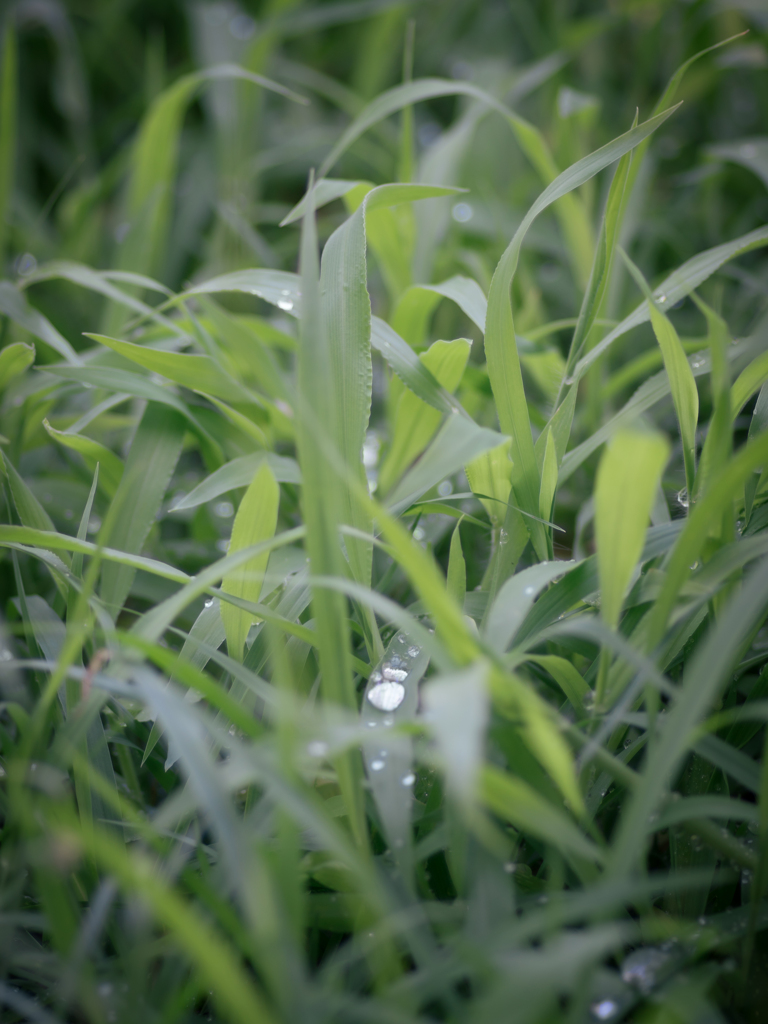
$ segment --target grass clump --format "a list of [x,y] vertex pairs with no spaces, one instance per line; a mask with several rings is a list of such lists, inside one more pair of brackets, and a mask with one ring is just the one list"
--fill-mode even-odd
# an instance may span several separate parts
[[768,244],[765,20],[755,7],[653,4],[578,16],[565,5],[277,3],[253,11],[223,2],[163,8],[17,4],[4,12],[0,104],[0,426],[3,516],[0,526],[0,1000],[4,1020],[116,1022],[518,1022],[761,1020],[768,955],[768,782],[764,752],[768,681],[768,374],[764,247]]

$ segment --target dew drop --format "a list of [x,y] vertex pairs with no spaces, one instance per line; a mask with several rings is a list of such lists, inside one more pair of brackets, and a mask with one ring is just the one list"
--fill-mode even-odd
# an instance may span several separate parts
[[598,1020],[607,1020],[616,1014],[619,1008],[617,1003],[610,999],[604,999],[594,1003],[590,1006],[590,1010],[593,1016]]
[[383,680],[387,682],[393,682],[402,683],[407,677],[408,673],[406,669],[400,668],[393,665],[384,665],[382,668]]
[[690,504],[687,488],[684,487],[678,492],[677,497],[677,501],[680,506],[687,509]]
[[426,535],[424,529],[419,526],[414,528],[412,535],[414,540],[418,542],[423,541]]
[[213,598],[208,598],[204,603],[204,608],[208,608],[212,607],[214,600]]
[[19,275],[24,276],[32,274],[37,268],[37,260],[31,253],[25,253],[19,257],[16,263],[16,270]]
[[278,308],[284,311],[291,311],[294,307],[293,301],[286,299],[282,299],[277,302]]
[[452,216],[454,220],[460,223],[466,223],[472,218],[474,212],[470,204],[463,202],[455,204],[452,210]]
[[655,297],[657,302],[660,304],[663,304],[667,302],[667,296],[663,293]]
[[621,975],[624,982],[635,987],[645,995],[653,989],[657,982],[658,973],[668,961],[669,957],[667,953],[654,947],[648,947],[636,951],[627,956],[623,963]]
[[381,771],[385,766],[385,761],[378,759],[371,762],[370,765],[371,770],[376,772]]
[[506,530],[502,529],[499,536],[499,542],[500,546],[506,545],[508,542],[508,534]]
[[384,712],[393,711],[401,705],[405,696],[405,688],[401,682],[387,679],[375,685],[368,690],[367,699],[371,705]]
[[409,657],[414,658],[418,656],[420,650],[417,646],[412,646],[408,648],[408,652]]
[[535,592],[535,588],[532,586],[527,586],[524,590],[524,595],[527,596],[532,596]]
[[438,489],[438,494],[442,497],[446,497],[450,495],[453,490],[453,486],[450,480],[444,480],[439,484]]
[[401,780],[401,784],[406,787],[409,787],[413,785],[415,781],[415,774],[411,773],[407,773]]

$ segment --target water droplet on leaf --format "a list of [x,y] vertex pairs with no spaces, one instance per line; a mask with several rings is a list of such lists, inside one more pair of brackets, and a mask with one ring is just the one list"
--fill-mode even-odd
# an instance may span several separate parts
[[373,686],[367,693],[367,701],[381,711],[394,711],[403,702],[405,695],[405,688],[400,682],[387,679]]
[[619,1008],[617,1003],[610,999],[604,999],[594,1003],[590,1006],[590,1010],[593,1016],[598,1020],[607,1020],[616,1014]]

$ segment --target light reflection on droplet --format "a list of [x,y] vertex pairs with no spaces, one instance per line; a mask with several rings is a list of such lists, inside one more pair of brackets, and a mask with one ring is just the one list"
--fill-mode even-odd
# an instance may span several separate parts
[[370,767],[372,771],[381,771],[385,766],[385,761],[377,759],[370,763]]

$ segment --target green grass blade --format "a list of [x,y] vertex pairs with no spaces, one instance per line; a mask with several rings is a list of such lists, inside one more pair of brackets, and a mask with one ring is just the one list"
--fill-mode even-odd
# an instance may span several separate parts
[[483,453],[498,447],[503,438],[499,433],[478,426],[472,421],[459,416],[450,416],[419,460],[403,477],[393,492],[387,496],[387,504],[391,512],[398,513],[411,505],[427,491],[462,468],[473,463]]
[[[372,315],[370,342],[409,389],[425,401],[443,413],[461,409],[459,403],[439,385],[427,368],[421,363],[412,348],[382,319]],[[295,274],[286,272],[260,269],[240,271],[214,278],[193,288],[177,297],[176,301],[195,294],[212,294],[229,291],[242,292],[256,296],[293,315],[299,316],[302,305],[300,278]]]
[[214,999],[224,1012],[241,1024],[272,1024],[276,1020],[229,942],[192,903],[182,898],[163,876],[157,872],[146,854],[127,851],[123,843],[119,843],[100,829],[89,836],[85,833],[62,829],[63,837],[79,846],[116,880],[130,898],[139,892],[155,918],[169,930],[214,993]]
[[502,586],[488,612],[483,630],[483,635],[488,644],[500,653],[504,653],[512,642],[519,628],[532,608],[537,597],[546,586],[555,579],[575,567],[576,563],[572,561],[565,562],[545,562],[525,569],[508,579]]
[[0,266],[4,266],[9,227],[14,180],[16,155],[17,109],[17,53],[16,32],[11,16],[6,15],[2,36],[2,61],[0,65]]
[[480,781],[480,795],[486,806],[501,818],[510,822],[518,829],[555,846],[565,854],[599,863],[603,860],[603,853],[586,838],[563,812],[542,800],[538,792],[524,782],[487,764],[482,770]]
[[695,379],[676,330],[667,317],[660,309],[639,269],[620,248],[620,254],[638,286],[644,294],[649,305],[651,323],[663,356],[665,368],[670,381],[670,388],[678,420],[683,449],[687,491],[693,495],[696,467],[696,431],[698,423],[699,400]]
[[[228,555],[268,539],[274,535],[277,523],[280,489],[267,462],[262,462],[240,504],[233,526]],[[256,557],[223,578],[221,587],[223,591],[254,603],[258,602],[270,553],[266,551],[261,555]],[[225,628],[229,655],[236,660],[242,660],[245,642],[252,620],[248,613],[230,604],[223,604],[220,609]]]
[[[589,343],[590,334],[600,311],[610,277],[614,252],[626,205],[626,190],[633,159],[638,155],[635,150],[623,155],[616,169],[608,195],[589,279],[568,353],[565,371],[566,378],[570,375],[585,346]],[[637,115],[632,127],[637,125]]]
[[[186,422],[176,411],[150,402],[146,408],[133,439],[123,475],[108,516],[102,527],[102,533],[116,548],[131,554],[139,554],[159,511],[172,474],[179,458]],[[103,568],[101,586],[101,598],[114,616],[118,613],[128,595],[134,575],[134,569],[108,562]]]
[[43,314],[28,304],[25,296],[9,281],[0,281],[0,312],[42,341],[70,364],[76,366],[81,365],[82,361],[70,344]]
[[106,494],[110,499],[114,497],[122,477],[124,468],[121,460],[109,449],[98,442],[79,434],[70,433],[54,429],[45,418],[42,425],[51,438],[63,446],[80,453],[88,466],[93,471],[98,464],[101,468],[99,479]]
[[649,645],[652,649],[660,640],[680,590],[690,576],[691,568],[701,556],[702,550],[713,526],[727,510],[732,509],[735,500],[752,473],[768,459],[768,435],[762,434],[749,442],[733,457],[713,481],[707,494],[692,508],[685,528],[667,561],[665,579],[658,597],[649,613]]
[[[688,260],[665,278],[654,291],[655,300],[661,306],[670,308],[693,291],[726,263],[739,256],[768,244],[768,227],[764,226],[747,233],[729,242],[705,250]],[[590,366],[603,355],[612,344],[630,330],[651,319],[649,302],[645,300],[577,363],[573,374],[575,381],[579,380]]]
[[4,391],[7,386],[18,376],[22,374],[35,360],[35,347],[21,342],[9,344],[0,353],[0,392]]
[[606,624],[613,629],[618,625],[627,587],[641,554],[657,485],[669,455],[669,445],[661,436],[624,432],[617,435],[604,454],[598,469],[595,491],[595,527],[601,596],[601,611]]
[[[118,252],[118,269],[153,274],[163,258],[171,211],[170,191],[176,176],[181,127],[186,108],[201,85],[212,80],[237,80],[248,81],[302,103],[302,98],[267,78],[233,65],[221,65],[183,76],[155,100],[141,124],[131,155],[131,173],[126,193],[123,220],[131,227]],[[119,319],[105,327],[108,334],[119,333]]]
[[732,452],[732,420],[730,374],[727,356],[730,336],[726,322],[700,299],[694,295],[694,299],[707,320],[708,338],[711,357],[711,390],[714,407],[702,451],[698,474],[695,483],[694,497],[701,493],[705,493],[711,479],[723,469]]
[[240,456],[229,461],[204,479],[187,494],[177,499],[168,511],[174,512],[193,508],[213,500],[223,494],[240,487],[247,487],[262,463],[267,463],[276,481],[301,485],[301,473],[296,460],[286,456],[278,456],[271,452],[257,452],[249,455]]
[[[355,118],[323,162],[318,173],[322,179],[355,140],[371,127],[390,115],[415,103],[443,96],[464,95],[477,99],[502,115],[509,125],[520,147],[544,181],[548,184],[558,177],[558,171],[543,135],[537,128],[485,91],[468,82],[454,82],[438,79],[420,79],[392,88],[375,99]],[[586,282],[587,267],[591,266],[593,253],[592,231],[582,203],[574,197],[568,198],[564,192],[565,201],[558,210],[578,282],[582,287]]]
[[[298,363],[298,401],[297,446],[303,481],[302,502],[307,534],[306,544],[313,576],[341,576],[345,575],[345,562],[339,546],[338,529],[345,516],[341,493],[348,493],[347,482],[338,481],[338,467],[329,461],[321,433],[338,420],[339,412],[330,405],[339,385],[336,376],[345,368],[337,366],[322,307],[314,209],[310,202],[303,219],[301,251],[301,295],[302,299],[301,340]],[[342,595],[313,588],[313,610],[318,633],[324,699],[350,709],[357,707],[353,684],[346,602]],[[352,832],[359,847],[364,850],[368,844],[360,786],[362,771],[359,757],[348,753],[337,760],[335,765]],[[354,457],[360,459],[360,446]]]
[[642,783],[622,816],[617,836],[611,851],[611,870],[613,874],[626,874],[633,870],[644,847],[643,838],[646,833],[649,815],[655,810],[692,740],[692,732],[718,697],[735,664],[762,621],[768,607],[768,576],[765,563],[761,561],[729,601],[720,620],[686,667],[682,687],[671,711],[666,717],[662,734],[655,746],[644,773]]
[[447,582],[449,590],[456,600],[459,607],[464,607],[466,591],[466,562],[462,548],[460,530],[462,516],[453,531],[451,539],[447,572]]
[[[502,432],[511,435],[513,440],[513,462],[512,481],[518,503],[523,510],[534,515],[538,514],[540,479],[534,448],[516,340],[510,293],[524,239],[530,226],[538,215],[559,198],[590,179],[602,169],[621,157],[654,131],[674,112],[674,108],[633,129],[578,162],[561,174],[539,197],[529,210],[498,264],[493,277],[489,294],[485,344],[489,375],[494,394]],[[540,559],[547,557],[546,539],[542,528],[535,524],[531,529],[532,539]]]
[[248,391],[208,356],[164,351],[96,334],[86,335],[122,356],[150,371],[164,376],[168,379],[189,389],[214,396],[230,402],[248,402],[253,400]]
[[[416,458],[422,453],[432,439],[440,424],[440,413],[408,390],[402,393],[394,414],[390,445],[379,474],[379,488],[382,493],[387,493],[393,484]],[[419,356],[420,360],[430,371],[441,386],[451,393],[458,387],[470,353],[471,343],[465,339],[450,341],[437,341],[425,352]]]

